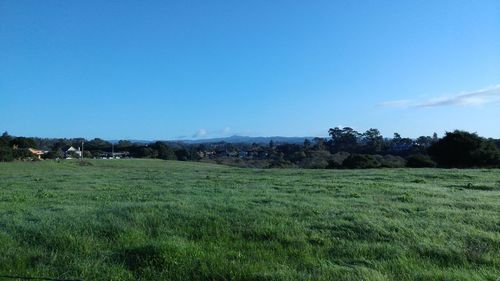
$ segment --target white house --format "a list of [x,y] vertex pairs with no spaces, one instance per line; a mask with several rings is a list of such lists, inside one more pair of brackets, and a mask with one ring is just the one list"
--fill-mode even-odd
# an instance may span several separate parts
[[79,146],[78,149],[77,149],[72,146],[70,146],[65,152],[65,156],[67,159],[72,157],[70,156],[74,154],[75,154],[79,157],[83,156],[82,155],[82,152]]

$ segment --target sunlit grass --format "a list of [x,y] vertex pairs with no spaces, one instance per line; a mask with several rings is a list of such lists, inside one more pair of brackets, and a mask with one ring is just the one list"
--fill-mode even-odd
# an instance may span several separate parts
[[145,160],[97,160],[88,165],[79,165],[77,161],[0,163],[0,274],[31,276],[70,277],[88,280],[497,280],[500,276],[500,170],[441,170],[437,169],[343,170],[243,169],[198,163]]

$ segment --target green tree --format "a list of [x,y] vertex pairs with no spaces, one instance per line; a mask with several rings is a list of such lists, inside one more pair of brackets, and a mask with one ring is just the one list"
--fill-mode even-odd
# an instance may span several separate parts
[[471,167],[481,167],[498,166],[500,163],[500,151],[492,141],[483,138],[474,133],[457,130],[453,132],[447,132],[445,136],[434,144],[429,149],[429,153],[441,167],[456,167],[460,168]]
[[332,153],[340,151],[344,151],[351,152],[358,150],[358,139],[361,135],[355,130],[349,127],[345,127],[341,129],[338,126],[332,129],[329,129],[329,134],[331,137],[331,147]]
[[366,148],[366,152],[375,154],[380,153],[383,147],[384,141],[384,140],[378,129],[371,128],[364,133],[363,136],[365,143]]
[[157,151],[157,158],[163,159],[166,160],[176,160],[177,158],[172,148],[171,148],[164,143],[159,141],[150,146],[152,147],[151,148]]
[[0,162],[6,162],[14,160],[14,157],[12,149],[8,146],[6,146],[2,145],[1,147],[0,145]]
[[51,159],[60,159],[64,158],[64,153],[62,149],[61,148],[57,148],[52,150],[44,156],[46,157],[44,158]]
[[20,149],[35,148],[37,147],[35,142],[32,138],[20,137],[16,137],[10,141],[10,145],[11,147],[15,147]]

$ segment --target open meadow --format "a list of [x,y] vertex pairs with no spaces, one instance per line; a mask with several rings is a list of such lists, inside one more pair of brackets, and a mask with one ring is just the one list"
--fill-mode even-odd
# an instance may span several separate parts
[[500,171],[493,169],[462,170],[450,169],[307,170],[293,169],[245,169],[201,163],[154,160],[95,160],[84,162],[68,161],[51,161],[0,163],[0,275],[38,276],[90,280],[399,280],[500,280]]

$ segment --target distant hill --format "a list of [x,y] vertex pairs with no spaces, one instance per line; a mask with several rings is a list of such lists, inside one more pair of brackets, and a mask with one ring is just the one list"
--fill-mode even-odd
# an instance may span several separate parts
[[[294,144],[302,144],[305,139],[313,140],[316,137],[284,137],[280,136],[262,137],[255,137],[232,135],[234,136],[226,137],[205,139],[183,140],[175,140],[177,139],[170,140],[166,140],[166,142],[176,143],[194,144],[213,143],[224,142],[229,143],[250,144],[254,143],[261,144],[268,144],[271,140],[277,144],[287,143]],[[146,140],[135,140],[131,139],[130,142],[140,144],[146,144],[153,143],[156,141]],[[117,144],[119,140],[107,140],[113,144]]]
[[[126,140],[136,144],[144,144],[142,145],[153,143],[156,141],[146,140],[140,140],[128,139],[130,140]],[[113,144],[117,144],[120,140],[105,140]]]
[[233,136],[221,138],[204,139],[196,140],[179,140],[177,141],[189,144],[215,143],[219,142],[234,143],[247,143],[268,144],[271,140],[277,144],[283,143],[302,144],[306,138],[307,139],[311,140],[315,137],[284,137],[280,136],[262,137],[257,137],[241,136],[233,135]]

